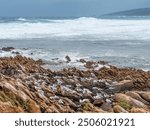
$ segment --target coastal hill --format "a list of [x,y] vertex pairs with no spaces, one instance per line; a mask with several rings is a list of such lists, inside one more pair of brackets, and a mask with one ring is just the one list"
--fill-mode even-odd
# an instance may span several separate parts
[[150,16],[150,6],[149,8],[145,8],[135,9],[123,11],[111,13],[106,15],[107,16]]

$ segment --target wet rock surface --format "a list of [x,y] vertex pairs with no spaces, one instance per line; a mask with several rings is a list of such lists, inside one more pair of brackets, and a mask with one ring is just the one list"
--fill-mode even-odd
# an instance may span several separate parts
[[14,50],[16,48],[12,47],[4,47],[0,50],[8,52]]
[[[49,69],[46,69],[41,66],[43,64],[42,60],[36,61],[30,58],[24,57],[18,54],[17,56],[13,57],[4,57],[0,58],[0,112],[32,112],[37,113],[41,112],[43,113],[47,112],[49,113],[54,112],[58,113],[69,112],[73,113],[76,112],[99,112],[106,113],[104,112],[126,113],[130,112],[135,113],[150,112],[150,72],[146,72],[130,68],[118,68],[114,66],[108,65],[104,62],[99,62],[87,61],[82,58],[79,62],[83,62],[86,69],[85,70],[81,70],[77,68],[66,68],[62,70],[57,71],[53,71]],[[70,62],[70,58],[66,56],[67,62]]]

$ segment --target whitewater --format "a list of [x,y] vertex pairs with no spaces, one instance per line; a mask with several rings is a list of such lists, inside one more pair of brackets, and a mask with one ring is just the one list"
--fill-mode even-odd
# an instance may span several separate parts
[[[51,63],[55,59],[57,59],[59,63],[64,60],[66,55],[69,55],[72,60],[71,65],[79,65],[75,62],[82,58],[89,60],[102,60],[107,61],[111,64],[123,67],[129,67],[140,68],[146,70],[150,70],[150,19],[148,18],[113,18],[91,18],[81,17],[83,18],[71,19],[61,19],[39,18],[0,18],[0,47],[12,46],[23,55],[31,57],[35,59],[39,59],[39,58]],[[0,50],[0,56],[6,56],[15,55],[10,52],[4,52]],[[57,64],[56,62],[55,66],[56,68]]]

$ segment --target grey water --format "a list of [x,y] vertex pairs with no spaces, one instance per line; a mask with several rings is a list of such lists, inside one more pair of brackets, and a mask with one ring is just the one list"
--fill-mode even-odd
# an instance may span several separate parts
[[[20,18],[12,19],[4,19],[0,18],[0,48],[5,47],[11,46],[16,48],[16,51],[19,51],[22,55],[36,59],[42,59],[46,61],[53,61],[53,59],[58,58],[63,61],[66,55],[70,56],[72,62],[70,63],[77,65],[76,61],[82,58],[95,61],[102,60],[107,61],[111,64],[121,67],[132,67],[146,70],[150,70],[150,18],[135,18],[131,19],[125,18],[114,19],[92,18],[64,19],[35,19],[37,18],[31,19]],[[0,51],[0,56],[6,56],[15,55],[9,52]]]

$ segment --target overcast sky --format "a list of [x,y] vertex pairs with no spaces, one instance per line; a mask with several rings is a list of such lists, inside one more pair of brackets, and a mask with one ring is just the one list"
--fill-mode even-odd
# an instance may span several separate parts
[[45,16],[52,17],[67,17],[72,16],[76,17],[85,16],[100,16],[100,15],[118,11],[132,9],[139,8],[150,7],[150,0],[0,0],[0,16],[7,17],[11,17],[15,16],[22,17],[47,17]]

